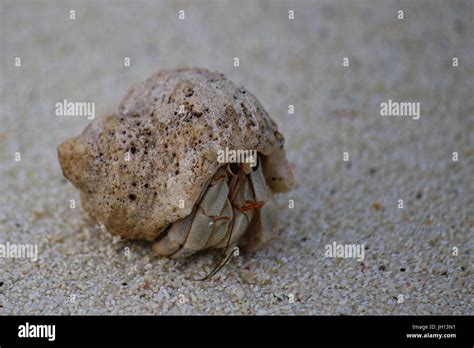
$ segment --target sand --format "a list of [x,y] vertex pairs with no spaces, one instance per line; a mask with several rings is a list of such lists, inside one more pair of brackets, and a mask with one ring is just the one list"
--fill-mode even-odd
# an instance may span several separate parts
[[[0,122],[0,243],[38,245],[38,260],[0,256],[0,314],[413,314],[473,314],[473,166],[474,162],[473,35],[473,1],[214,1],[172,2],[139,1],[131,3],[118,1],[4,1],[0,2],[1,87]],[[148,243],[114,239],[89,221],[79,202],[79,192],[62,177],[55,148],[62,141],[81,132],[90,121],[85,117],[56,117],[55,104],[62,101],[95,102],[97,118],[114,110],[129,86],[160,69],[194,65],[220,71],[255,94],[276,121],[285,137],[288,158],[295,171],[296,189],[277,198],[280,220],[278,232],[270,245],[257,253],[237,256],[210,281],[195,281],[210,271],[219,254],[211,251],[182,262],[154,256]],[[380,116],[380,103],[389,101],[420,102],[420,118]],[[325,257],[326,246],[334,243],[363,245],[365,259]],[[295,20],[288,20],[288,10],[295,10]],[[130,57],[131,67],[124,67],[124,57]],[[178,19],[180,9],[185,9],[185,20]],[[399,9],[404,10],[404,20],[397,19]],[[15,57],[21,57],[21,67],[15,67]],[[343,67],[343,57],[349,57],[349,67]],[[234,67],[234,57],[239,57],[240,67]],[[294,105],[294,114],[287,113],[289,104]],[[458,57],[458,67],[453,66],[453,57]],[[72,8],[77,18],[68,18]],[[14,161],[18,151],[22,161]]]

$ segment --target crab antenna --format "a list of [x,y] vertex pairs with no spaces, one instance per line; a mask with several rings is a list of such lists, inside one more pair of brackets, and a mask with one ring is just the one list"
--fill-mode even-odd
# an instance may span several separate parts
[[[210,278],[219,272],[228,262],[229,261],[233,254],[233,252],[231,252],[227,257],[223,263],[219,266],[219,263],[217,266],[214,270],[201,280],[205,280]],[[225,257],[225,254],[224,255]],[[222,258],[221,259],[222,261]]]

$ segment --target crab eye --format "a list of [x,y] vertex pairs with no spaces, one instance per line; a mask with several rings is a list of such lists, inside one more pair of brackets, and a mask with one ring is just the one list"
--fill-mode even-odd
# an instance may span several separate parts
[[257,156],[255,165],[256,166],[252,167],[252,169],[254,172],[258,170],[259,164],[259,159]]
[[235,163],[231,163],[229,166],[230,170],[233,175],[238,175],[239,173],[239,164]]

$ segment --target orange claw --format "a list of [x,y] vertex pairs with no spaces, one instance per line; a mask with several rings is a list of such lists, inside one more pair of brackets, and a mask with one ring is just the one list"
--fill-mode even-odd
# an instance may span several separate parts
[[247,203],[243,206],[239,208],[241,212],[252,210],[261,208],[265,203],[266,202],[257,201],[255,202],[245,202]]

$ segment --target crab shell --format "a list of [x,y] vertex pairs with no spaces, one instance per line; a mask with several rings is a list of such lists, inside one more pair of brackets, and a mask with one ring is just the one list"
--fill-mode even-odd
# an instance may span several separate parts
[[58,146],[58,157],[64,175],[81,193],[82,205],[93,221],[104,226],[113,235],[118,235],[130,239],[154,240],[172,224],[190,215],[214,176],[224,166],[217,161],[218,151],[226,148],[240,150],[257,150],[261,163],[263,178],[272,192],[288,191],[293,185],[293,176],[285,156],[283,136],[260,103],[252,94],[225,78],[222,74],[198,68],[163,70],[144,81],[133,86],[123,99],[117,113],[92,121],[81,134],[66,141]]

